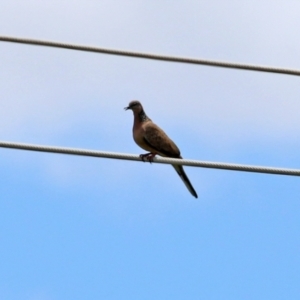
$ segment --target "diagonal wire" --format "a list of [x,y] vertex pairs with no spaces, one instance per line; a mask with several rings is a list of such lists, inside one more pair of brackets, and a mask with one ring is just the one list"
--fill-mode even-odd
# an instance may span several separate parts
[[[292,169],[271,167],[235,164],[202,161],[185,159],[163,158],[156,158],[155,156],[153,163],[174,164],[206,168],[229,170],[250,172],[271,174],[284,175],[296,176],[300,176],[300,169]],[[105,158],[125,160],[137,161],[141,162],[141,158],[137,155],[111,152],[90,150],[86,149],[70,148],[51,146],[31,144],[17,143],[12,142],[0,141],[0,148],[6,148],[24,150],[43,152],[53,153],[74,155]]]
[[26,44],[43,46],[60,48],[92,52],[114,55],[148,59],[181,63],[193,64],[210,66],[227,68],[248,70],[255,71],[284,74],[289,75],[293,75],[300,76],[300,70],[294,69],[276,67],[246,64],[212,60],[192,58],[146,53],[113,49],[90,46],[67,43],[34,39],[13,37],[7,36],[0,36],[0,41],[7,42]]

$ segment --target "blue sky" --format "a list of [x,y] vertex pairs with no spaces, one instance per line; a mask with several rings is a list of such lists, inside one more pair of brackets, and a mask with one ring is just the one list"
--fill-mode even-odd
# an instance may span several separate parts
[[[34,300],[91,299],[300,299],[299,178],[195,168],[185,169],[199,196],[198,200],[193,199],[171,166],[0,149],[1,155],[0,212],[0,298]],[[146,112],[176,142],[185,158],[294,168],[300,168],[299,143],[299,77],[178,64],[14,44],[1,42],[0,95],[0,140],[143,154],[132,140],[132,113],[123,110],[130,100],[137,99],[143,103]],[[0,34],[91,45],[102,47],[248,63],[300,69],[299,50],[300,5],[298,1],[206,1],[100,1],[12,1],[1,2],[0,19]]]

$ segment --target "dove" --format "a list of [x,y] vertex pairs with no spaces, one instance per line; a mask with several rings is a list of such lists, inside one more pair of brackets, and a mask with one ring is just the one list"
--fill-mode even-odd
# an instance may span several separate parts
[[[142,154],[141,153],[140,157],[143,161],[147,160],[151,163],[156,155],[172,158],[182,159],[179,148],[176,145],[161,128],[154,123],[152,121],[146,114],[141,103],[135,100],[129,103],[128,107],[123,108],[126,110],[132,110],[134,115],[133,132],[133,138],[137,145],[150,153]],[[182,165],[172,165],[192,195],[196,198],[198,198],[197,194],[185,172]]]

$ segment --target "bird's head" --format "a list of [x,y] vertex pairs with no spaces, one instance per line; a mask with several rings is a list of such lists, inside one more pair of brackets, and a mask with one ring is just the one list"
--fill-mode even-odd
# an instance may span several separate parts
[[140,102],[136,100],[134,100],[130,102],[128,106],[128,107],[123,108],[126,110],[132,110],[134,112],[138,113],[142,111],[143,109],[143,108]]

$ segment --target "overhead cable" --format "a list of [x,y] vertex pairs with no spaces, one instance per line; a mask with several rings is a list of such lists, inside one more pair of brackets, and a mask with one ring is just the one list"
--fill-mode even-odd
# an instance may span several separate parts
[[218,67],[247,70],[283,74],[300,76],[300,70],[294,69],[276,67],[256,65],[212,60],[183,57],[164,55],[131,51],[113,49],[90,46],[67,43],[34,39],[13,37],[7,36],[0,36],[0,41],[16,43],[35,45],[68,49],[100,53],[114,55],[148,59],[182,63],[202,65]]
[[[197,167],[217,169],[240,171],[249,172],[272,174],[281,175],[300,176],[300,169],[292,169],[271,167],[259,166],[237,164],[201,161],[185,159],[179,159],[159,157],[160,158],[155,157],[153,160],[153,163],[174,164]],[[5,148],[24,150],[43,152],[53,153],[74,155],[105,158],[125,160],[138,161],[142,162],[142,161],[139,155],[129,154],[90,150],[86,149],[70,148],[51,146],[31,144],[17,143],[12,142],[0,141],[0,147]]]

